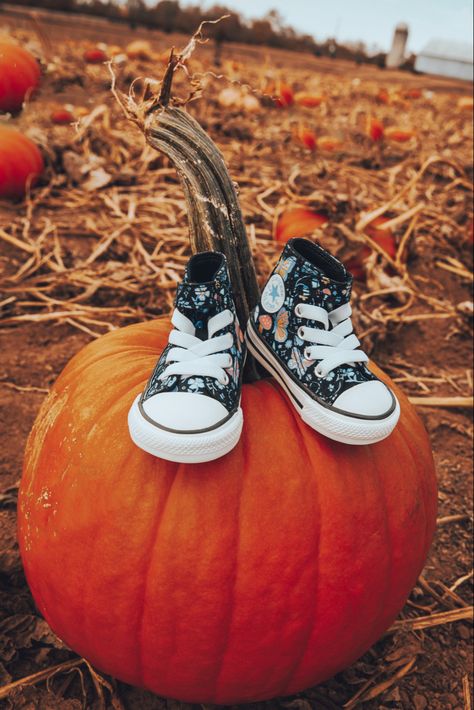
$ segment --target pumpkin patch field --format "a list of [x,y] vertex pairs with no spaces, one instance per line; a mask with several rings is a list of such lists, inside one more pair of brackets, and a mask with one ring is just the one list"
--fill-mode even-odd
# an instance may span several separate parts
[[[212,710],[333,710],[352,709],[469,710],[472,706],[472,321],[473,315],[472,84],[266,47],[206,41],[206,25],[191,38],[94,18],[4,6],[0,18],[0,708],[79,710]],[[226,171],[235,185],[259,284],[263,285],[288,238],[308,235],[343,260],[354,277],[353,320],[364,349],[395,387],[402,404],[400,425],[387,440],[361,448],[333,442],[311,431],[294,414],[278,384],[255,369],[243,388],[244,434],[235,452],[207,464],[169,464],[137,450],[128,438],[126,412],[166,341],[175,290],[213,197],[202,197],[214,169],[227,187],[226,205],[236,199]],[[244,285],[252,271],[244,234],[237,248]],[[179,154],[181,130],[198,160]],[[194,122],[179,123],[185,110],[203,129],[193,133]]]

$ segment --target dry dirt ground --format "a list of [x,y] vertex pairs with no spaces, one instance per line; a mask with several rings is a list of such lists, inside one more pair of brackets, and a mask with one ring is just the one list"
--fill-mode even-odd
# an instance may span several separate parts
[[[401,217],[392,227],[395,246],[405,245],[395,266],[372,253],[355,288],[360,331],[373,358],[413,396],[441,398],[419,410],[431,438],[438,473],[440,523],[425,569],[400,618],[431,615],[438,623],[420,631],[407,626],[381,639],[360,661],[330,681],[295,698],[277,699],[245,708],[336,709],[346,707],[456,710],[470,707],[472,632],[468,611],[472,603],[471,408],[464,399],[472,394],[470,316],[472,270],[471,117],[458,111],[457,100],[471,89],[463,84],[265,49],[225,46],[221,71],[259,88],[278,77],[298,88],[324,93],[327,101],[316,110],[263,108],[262,113],[248,115],[236,109],[222,110],[216,102],[223,80],[206,79],[202,97],[189,107],[221,148],[239,190],[260,277],[264,277],[280,248],[271,239],[279,212],[298,203],[327,213],[330,223],[315,236],[346,259],[359,253],[356,224],[363,213],[385,204],[388,219]],[[81,52],[94,40],[125,46],[131,37],[126,27],[87,21],[68,23],[43,14],[27,20],[0,13],[0,28],[31,44],[47,66],[40,93],[13,123],[44,145],[48,171],[27,202],[0,205],[0,229],[8,236],[0,241],[0,266],[3,288],[0,300],[1,403],[0,494],[0,707],[74,710],[81,708],[191,708],[94,674],[84,663],[62,668],[48,680],[4,690],[13,682],[77,657],[60,644],[37,613],[24,579],[15,536],[15,506],[25,441],[42,400],[61,369],[79,348],[111,327],[151,317],[169,308],[175,283],[187,257],[185,204],[171,165],[145,147],[140,131],[126,121],[110,92],[110,77],[105,67],[84,67]],[[373,146],[364,129],[370,113],[388,124],[411,126],[417,134],[408,144]],[[316,132],[335,135],[343,142],[337,153],[310,153],[294,137],[303,122]],[[84,108],[86,126],[53,126],[49,118],[54,103]],[[162,65],[128,62],[118,73],[118,84],[123,90],[136,75],[162,77]],[[212,46],[199,47],[192,71],[214,70]],[[139,30],[160,51],[186,39]],[[408,87],[422,90],[418,100],[399,96]],[[381,86],[394,95],[388,104],[376,99]],[[103,187],[94,186],[97,167],[105,172]],[[178,88],[184,97],[189,86],[183,75]],[[453,396],[461,406],[445,406]]]

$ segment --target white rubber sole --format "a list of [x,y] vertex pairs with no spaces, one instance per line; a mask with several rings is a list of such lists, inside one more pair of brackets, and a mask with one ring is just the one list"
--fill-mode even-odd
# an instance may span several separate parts
[[375,443],[388,437],[397,424],[400,414],[400,406],[396,399],[396,407],[392,413],[383,419],[362,419],[339,413],[318,403],[301,388],[289,376],[273,354],[261,341],[249,322],[247,327],[246,338],[248,349],[263,367],[274,376],[287,393],[292,404],[303,420],[313,429],[331,439],[344,443],[354,445],[362,445]]
[[136,445],[146,452],[162,459],[180,463],[199,463],[211,461],[223,456],[232,450],[239,441],[243,424],[243,413],[240,407],[234,415],[218,428],[206,432],[193,434],[169,432],[154,425],[143,417],[138,406],[140,395],[138,395],[128,413],[128,425],[131,438]]

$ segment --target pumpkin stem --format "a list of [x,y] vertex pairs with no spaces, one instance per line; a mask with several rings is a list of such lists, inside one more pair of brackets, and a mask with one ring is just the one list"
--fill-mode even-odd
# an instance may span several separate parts
[[[165,74],[159,99],[150,109],[143,125],[145,138],[152,147],[162,152],[170,159],[177,171],[185,196],[188,214],[191,246],[193,253],[209,250],[221,251],[226,257],[232,283],[237,314],[242,327],[246,326],[250,311],[258,302],[259,292],[255,269],[235,187],[230,177],[222,155],[217,147],[197,121],[183,110],[169,105],[172,77],[177,61],[172,54]],[[244,374],[244,381],[249,382],[259,378],[255,362],[249,353]]]
[[170,54],[167,67],[163,78],[160,92],[157,105],[159,107],[167,107],[171,97],[171,88],[174,75],[174,71],[178,62],[178,57],[174,53],[174,48],[172,48]]

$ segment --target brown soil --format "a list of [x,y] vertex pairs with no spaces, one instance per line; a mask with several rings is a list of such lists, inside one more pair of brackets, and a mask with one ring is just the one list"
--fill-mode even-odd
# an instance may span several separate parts
[[[37,239],[49,219],[54,225],[67,278],[52,282],[47,262],[15,277],[28,255],[6,241],[1,241],[0,263],[5,294],[0,299],[16,298],[2,307],[0,392],[2,445],[0,451],[0,707],[20,709],[137,708],[192,708],[98,676],[84,664],[61,670],[47,681],[12,689],[2,701],[2,686],[76,657],[57,640],[37,613],[24,578],[15,537],[15,505],[25,441],[45,393],[71,356],[92,338],[109,327],[153,316],[169,307],[175,275],[181,271],[186,247],[186,221],[182,197],[169,164],[160,157],[140,158],[144,144],[138,131],[127,126],[108,90],[108,74],[103,67],[82,70],[81,54],[90,39],[125,45],[129,38],[127,28],[88,20],[68,25],[69,43],[62,43],[64,21],[42,13],[35,22],[0,14],[0,24],[46,51],[64,58],[64,65],[44,76],[41,93],[15,122],[24,130],[36,129],[38,138],[49,147],[47,176],[32,194],[33,204],[0,204],[0,228],[28,241]],[[456,163],[461,183],[451,185],[456,176],[439,167],[428,173],[416,188],[427,204],[414,228],[404,266],[426,296],[439,299],[452,317],[406,320],[383,317],[373,331],[375,307],[385,316],[404,303],[402,295],[391,295],[371,300],[364,320],[360,301],[360,327],[367,330],[366,344],[379,364],[398,380],[410,395],[461,396],[472,395],[470,325],[465,303],[471,299],[470,282],[462,270],[471,271],[468,179],[472,175],[470,117],[456,116],[456,96],[467,92],[464,84],[256,48],[224,47],[224,59],[241,62],[240,77],[257,86],[259,65],[283,69],[285,79],[299,88],[320,82],[335,108],[290,114],[269,107],[262,118],[219,109],[215,96],[223,84],[212,80],[192,110],[223,151],[233,176],[239,182],[244,214],[251,231],[259,273],[262,277],[280,248],[270,240],[276,212],[285,205],[307,199],[307,205],[330,213],[331,225],[318,238],[345,257],[356,252],[351,238],[359,213],[388,201],[390,168],[398,191],[435,151]],[[289,699],[279,699],[244,707],[301,710],[348,707],[453,710],[469,707],[472,658],[472,629],[467,618],[419,631],[399,630],[384,637],[357,663],[325,684]],[[419,408],[432,442],[439,480],[439,528],[425,569],[400,618],[464,609],[472,605],[472,575],[456,587],[457,600],[445,590],[472,571],[472,510],[471,409],[436,406]],[[138,210],[137,227],[153,248],[165,229],[170,236],[163,257],[170,272],[156,290],[148,262],[130,261],[134,232],[121,234],[87,269],[83,262],[110,231],[112,207],[100,196],[137,193],[138,206],[148,188],[177,202],[159,215]],[[102,103],[115,118],[112,128],[98,127],[86,147],[74,145],[70,127],[52,127],[48,119],[52,102],[85,106],[89,111]],[[415,143],[376,151],[363,136],[355,102],[392,120],[409,122],[419,131]],[[84,159],[87,151],[101,155],[113,178],[104,188],[90,192],[64,169],[64,151],[73,150]],[[296,119],[344,137],[350,147],[338,156],[312,156],[294,142],[292,124]],[[19,318],[61,310],[39,299],[37,287],[45,283],[48,297],[66,301],[83,290],[76,278],[78,272],[101,283],[81,302],[93,309],[85,313],[43,321]],[[380,106],[373,100],[378,86],[411,87],[433,91],[413,105]],[[355,286],[358,298],[389,283],[400,286],[388,267],[381,282],[379,257],[368,266],[366,279]],[[112,130],[129,131],[138,148],[125,145],[130,159],[120,163],[111,149]],[[136,75],[162,74],[151,64],[128,66],[120,78],[121,86]],[[170,37],[141,30],[160,50],[170,46]],[[197,56],[205,69],[212,68],[212,47],[201,47]],[[410,314],[434,312],[419,300]],[[398,245],[409,222],[394,230]],[[457,264],[455,272],[439,267],[439,262]],[[398,216],[405,207],[394,205],[388,216]],[[299,177],[289,180],[295,165],[300,167]],[[276,190],[267,196],[263,193],[272,183]],[[124,281],[141,288],[122,289]],[[103,306],[116,308],[116,314],[103,311]],[[185,38],[173,38],[182,47]],[[109,275],[119,272],[115,284]],[[162,256],[156,266],[164,269]]]

